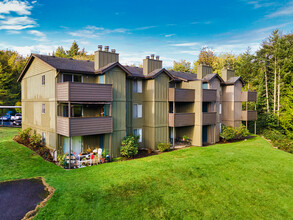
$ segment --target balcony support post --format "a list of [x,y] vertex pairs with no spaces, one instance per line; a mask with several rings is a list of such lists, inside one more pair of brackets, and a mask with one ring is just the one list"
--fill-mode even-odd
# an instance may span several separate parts
[[[175,149],[175,111],[176,113],[175,108],[175,101],[173,101],[173,111],[174,119],[173,117],[174,122],[173,129],[173,138],[172,136],[173,140],[173,149]],[[174,98],[175,96],[175,89],[174,91]]]
[[[70,127],[70,120],[69,121],[69,169],[71,169],[71,142]],[[71,116],[71,104],[69,101],[68,106],[68,115],[69,113],[68,117],[70,118]]]

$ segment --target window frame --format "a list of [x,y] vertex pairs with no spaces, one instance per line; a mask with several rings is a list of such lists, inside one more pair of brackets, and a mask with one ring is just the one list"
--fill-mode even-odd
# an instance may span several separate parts
[[42,114],[45,114],[46,112],[46,106],[43,102],[42,104]]
[[138,142],[141,143],[142,143],[142,128],[135,128],[134,130],[133,128],[133,133],[136,137],[137,136],[139,135],[139,139]]
[[45,146],[46,140],[46,136],[45,132],[42,132],[42,142]]
[[45,81],[45,75],[42,75],[42,86],[46,85],[45,84],[46,79]]
[[142,104],[134,103],[133,106],[133,118],[142,118],[143,112]]

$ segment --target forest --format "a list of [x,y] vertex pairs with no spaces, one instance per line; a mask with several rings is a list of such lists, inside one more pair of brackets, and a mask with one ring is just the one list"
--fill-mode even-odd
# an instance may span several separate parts
[[[232,53],[227,53],[215,54],[212,49],[206,47],[201,50],[197,60],[192,64],[184,60],[178,61],[174,61],[173,70],[179,71],[196,73],[197,66],[201,63],[209,65],[213,68],[213,72],[218,73],[221,77],[221,72],[224,67],[234,69],[237,76],[241,76],[246,83],[244,90],[257,91],[258,96],[257,101],[257,109],[258,113],[257,126],[257,133],[272,141],[274,146],[289,152],[293,154],[293,33],[283,35],[279,30],[274,30],[271,35],[264,39],[258,50],[252,53],[249,47],[245,52],[238,55]],[[23,57],[15,51],[5,50],[0,50],[0,105],[21,105],[20,89],[20,85],[17,81],[18,76],[23,68],[28,57]],[[94,56],[86,53],[84,49],[80,50],[78,44],[74,41],[70,49],[65,51],[62,46],[58,47],[56,51],[52,51],[52,55],[58,57],[62,57],[87,60],[93,60]]]

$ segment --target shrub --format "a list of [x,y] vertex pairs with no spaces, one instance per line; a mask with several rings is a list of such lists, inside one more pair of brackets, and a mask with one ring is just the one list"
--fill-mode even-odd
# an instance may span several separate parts
[[37,134],[32,134],[34,135],[31,135],[29,139],[29,143],[30,147],[34,148],[38,148],[42,146],[42,139],[41,135]]
[[289,153],[293,153],[293,140],[286,137],[286,135],[285,135],[280,132],[276,130],[264,130],[263,133],[264,137],[267,139],[271,140],[273,146],[278,148]]
[[222,125],[222,132],[220,133],[220,137],[222,138],[224,142],[226,142],[230,140],[233,140],[234,139],[236,135],[236,131],[232,128],[234,127]]
[[171,144],[169,143],[160,143],[157,145],[157,149],[161,152],[169,151],[170,149]]
[[17,138],[18,142],[19,142],[26,145],[27,144],[29,144],[29,140],[31,131],[32,129],[30,128],[26,128],[28,129],[25,129],[20,132],[19,133]]
[[124,137],[124,138],[121,143],[121,147],[120,152],[123,157],[125,157],[130,158],[135,156],[138,152],[138,142],[139,136],[131,135]]
[[247,128],[243,125],[241,125],[241,126],[235,129],[236,137],[234,138],[238,139],[242,139],[246,137],[250,134]]

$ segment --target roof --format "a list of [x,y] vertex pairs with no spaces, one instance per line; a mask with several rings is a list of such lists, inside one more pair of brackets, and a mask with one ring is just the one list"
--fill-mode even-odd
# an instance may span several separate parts
[[196,74],[189,72],[182,72],[170,70],[169,72],[175,77],[173,78],[176,78],[180,80],[189,81],[193,81],[197,80],[197,74]]
[[39,59],[46,63],[57,71],[64,72],[78,73],[87,74],[103,74],[113,68],[117,66],[127,73],[128,76],[133,77],[145,79],[151,79],[156,77],[163,72],[167,74],[171,78],[175,80],[182,81],[180,80],[187,81],[193,81],[197,80],[197,75],[192,73],[173,71],[171,70],[169,71],[163,68],[155,70],[146,76],[143,73],[143,68],[137,67],[124,66],[117,62],[111,63],[96,71],[94,69],[94,62],[87,60],[78,60],[70,58],[63,58],[52,56],[36,54],[31,54],[25,66],[18,79],[19,82],[22,78],[35,58]]
[[115,63],[110,63],[96,71],[94,72],[97,74],[103,74],[113,68],[117,66],[119,67],[123,70],[130,76],[132,76],[131,72],[127,71],[129,70],[127,69],[122,65],[118,62],[113,62]]
[[224,83],[223,79],[217,74],[211,73],[212,74],[208,74],[202,78],[203,83],[204,82],[208,82],[214,79],[214,78],[218,78],[222,84],[223,83]]
[[240,81],[244,86],[245,84],[245,83],[241,77],[239,76],[237,77],[232,77],[227,81],[223,84],[228,85],[234,85],[236,82],[240,80]]
[[31,54],[25,66],[18,79],[18,81],[20,81],[34,59],[37,58],[43,61],[58,71],[77,73],[90,74],[95,74],[94,69],[94,62],[93,62],[86,60],[77,60],[69,58],[63,58],[52,56],[36,54]]

